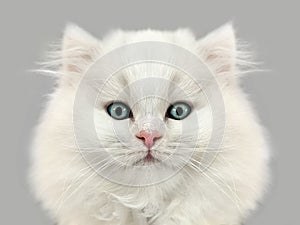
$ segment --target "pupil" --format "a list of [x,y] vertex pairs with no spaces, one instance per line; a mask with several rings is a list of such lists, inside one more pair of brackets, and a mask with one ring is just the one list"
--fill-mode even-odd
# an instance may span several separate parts
[[120,106],[116,108],[115,111],[116,115],[119,116],[122,114],[122,108]]
[[183,109],[181,107],[177,107],[176,110],[177,115],[180,116],[183,114]]

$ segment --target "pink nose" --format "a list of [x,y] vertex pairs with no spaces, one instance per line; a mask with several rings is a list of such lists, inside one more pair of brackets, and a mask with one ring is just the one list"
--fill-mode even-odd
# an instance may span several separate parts
[[154,145],[155,141],[156,140],[160,138],[161,136],[157,131],[149,130],[143,130],[142,132],[141,130],[137,136],[137,138],[141,139],[145,142],[144,143],[149,149]]

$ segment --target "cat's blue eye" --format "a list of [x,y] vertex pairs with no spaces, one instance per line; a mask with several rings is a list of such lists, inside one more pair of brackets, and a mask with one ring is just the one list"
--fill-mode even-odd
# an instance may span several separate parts
[[185,118],[189,115],[191,111],[191,107],[187,104],[182,102],[178,102],[173,104],[168,108],[166,115],[168,117],[172,119],[179,120],[181,120]]
[[113,118],[117,120],[121,120],[126,119],[131,117],[131,111],[129,107],[125,104],[121,102],[114,102],[109,105],[108,104],[107,110],[108,114]]

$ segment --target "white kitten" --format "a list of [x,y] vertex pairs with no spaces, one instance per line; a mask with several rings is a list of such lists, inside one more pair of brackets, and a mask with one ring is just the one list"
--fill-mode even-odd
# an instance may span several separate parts
[[[237,43],[232,26],[226,25],[197,41],[189,30],[179,30],[172,32],[149,30],[127,32],[115,31],[100,41],[74,25],[69,25],[65,32],[61,50],[54,55],[54,60],[47,64],[54,68],[57,75],[57,87],[51,96],[36,132],[31,173],[31,181],[37,197],[59,225],[134,224],[151,224],[218,225],[222,224],[235,225],[241,224],[262,197],[268,182],[268,166],[269,154],[262,128],[258,121],[246,96],[239,86],[239,74],[245,72],[244,68],[249,65],[246,54]],[[126,64],[128,66],[115,71],[115,67]],[[153,59],[130,64],[135,60]]]

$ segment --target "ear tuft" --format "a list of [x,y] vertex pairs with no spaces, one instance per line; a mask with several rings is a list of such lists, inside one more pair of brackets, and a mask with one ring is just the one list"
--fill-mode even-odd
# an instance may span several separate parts
[[63,69],[69,72],[82,72],[86,68],[88,64],[95,60],[95,59],[100,53],[100,42],[90,34],[74,24],[68,24],[65,29],[62,44],[62,53]]
[[237,52],[236,45],[236,39],[234,30],[232,24],[228,23],[217,29],[198,41],[197,51],[200,56],[213,70],[217,74],[226,73],[234,72],[236,65]]

